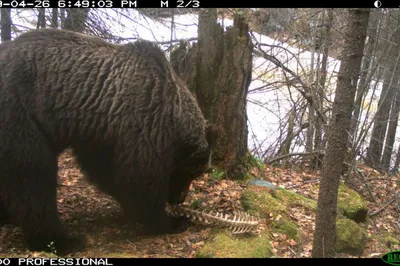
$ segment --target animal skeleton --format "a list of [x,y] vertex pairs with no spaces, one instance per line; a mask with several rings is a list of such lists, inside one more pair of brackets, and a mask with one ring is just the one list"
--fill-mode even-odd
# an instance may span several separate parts
[[203,211],[199,211],[191,209],[182,205],[176,205],[172,206],[167,204],[165,209],[168,215],[175,217],[180,217],[184,216],[193,222],[198,223],[205,225],[213,225],[227,227],[231,230],[233,234],[240,234],[253,231],[257,228],[259,224],[259,220],[247,213],[243,212],[234,212],[233,217],[230,215],[212,211],[208,212]]

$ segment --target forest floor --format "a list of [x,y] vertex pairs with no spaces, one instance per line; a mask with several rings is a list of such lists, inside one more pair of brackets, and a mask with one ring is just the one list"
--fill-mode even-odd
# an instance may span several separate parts
[[[180,234],[151,237],[138,236],[128,228],[124,221],[122,212],[115,200],[101,192],[93,185],[89,184],[84,178],[70,152],[64,152],[59,159],[59,174],[58,203],[61,219],[69,231],[83,234],[87,237],[88,245],[85,251],[68,255],[74,257],[117,257],[162,258],[166,257],[183,258],[191,258],[196,256],[196,252],[203,247],[212,229],[202,226],[190,226],[188,230]],[[400,225],[399,206],[395,196],[398,191],[399,176],[395,175],[389,176],[363,166],[358,166],[359,171],[349,177],[351,187],[361,194],[367,202],[370,215],[365,227],[369,236],[380,236],[388,232],[397,235],[400,231]],[[212,179],[206,173],[203,177],[192,183],[188,197],[190,202],[195,199],[205,206],[215,206],[216,210],[223,211],[241,209],[240,198],[242,192],[247,186],[230,180],[220,180]],[[291,219],[300,226],[301,236],[299,243],[281,234],[271,233],[270,237],[276,257],[310,257],[311,253],[315,219],[315,213],[299,207],[293,207],[291,211]],[[319,172],[307,170],[306,168],[290,169],[275,168],[267,166],[263,169],[254,168],[251,173],[256,176],[263,176],[266,180],[316,200]],[[37,257],[40,253],[30,252],[26,250],[21,232],[18,228],[11,225],[3,225],[0,229],[0,257],[18,257],[22,256]],[[360,257],[376,257],[388,252],[389,248],[374,238],[370,239],[364,252]],[[394,245],[391,249],[400,249],[400,245]],[[340,257],[355,257],[345,254]]]

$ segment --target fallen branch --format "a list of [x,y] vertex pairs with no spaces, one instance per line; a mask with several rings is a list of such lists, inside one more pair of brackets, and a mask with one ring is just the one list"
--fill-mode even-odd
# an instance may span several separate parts
[[297,258],[300,258],[300,256],[289,246],[287,247],[292,254]]
[[397,178],[389,178],[385,177],[383,178],[368,178],[364,181],[369,181],[367,182],[372,181],[397,181]]
[[376,215],[383,211],[385,209],[392,203],[396,200],[396,196],[395,196],[389,200],[385,205],[376,211],[368,215],[371,217]]

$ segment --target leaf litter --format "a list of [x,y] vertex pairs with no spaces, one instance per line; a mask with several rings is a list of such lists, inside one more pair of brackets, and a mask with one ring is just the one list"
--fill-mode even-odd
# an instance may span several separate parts
[[[199,225],[192,225],[184,233],[169,235],[163,235],[147,237],[136,234],[124,221],[122,210],[114,199],[100,191],[85,179],[69,150],[60,155],[58,162],[59,168],[58,175],[58,208],[61,220],[68,231],[80,233],[86,236],[88,244],[84,251],[68,255],[72,257],[125,257],[148,258],[194,258],[198,250],[204,246],[211,232],[211,228]],[[398,194],[398,175],[386,175],[364,166],[357,166],[358,174],[352,173],[347,179],[347,185],[358,192],[367,202],[370,213],[382,209],[378,214],[369,217],[365,227],[369,236],[376,236],[391,232],[395,235],[399,235],[400,229],[399,200],[382,208],[391,198]],[[191,184],[186,202],[192,203],[192,207],[228,213],[238,210],[243,210],[240,201],[241,195],[246,186],[235,181],[229,180],[213,180],[207,173]],[[290,219],[298,225],[300,233],[299,240],[290,239],[284,234],[272,232],[270,228],[271,219],[279,219],[274,217],[267,218],[263,227],[270,232],[271,243],[276,257],[294,258],[311,256],[313,236],[315,229],[315,212],[301,206],[293,205],[290,210]],[[320,172],[307,169],[286,169],[267,166],[261,171],[256,167],[251,172],[264,179],[278,186],[285,187],[306,197],[317,200],[318,196],[317,186]],[[38,257],[38,252],[30,252],[26,249],[20,229],[12,225],[7,224],[0,227],[0,257],[21,256]],[[360,257],[378,257],[389,251],[389,247],[384,245],[375,238],[371,238],[368,242],[364,252]],[[365,180],[361,180],[359,173],[366,177],[369,186],[365,186]],[[355,257],[347,254],[338,254],[338,257]],[[392,245],[390,249],[400,249],[400,245]]]

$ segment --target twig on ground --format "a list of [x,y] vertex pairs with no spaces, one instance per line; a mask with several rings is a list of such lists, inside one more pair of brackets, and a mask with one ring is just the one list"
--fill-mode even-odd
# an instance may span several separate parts
[[388,207],[390,204],[396,200],[396,196],[393,197],[382,207],[376,211],[368,215],[371,217],[374,216],[378,214]]

